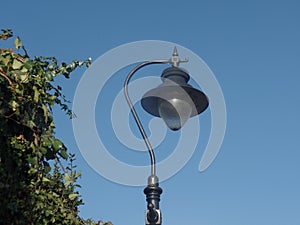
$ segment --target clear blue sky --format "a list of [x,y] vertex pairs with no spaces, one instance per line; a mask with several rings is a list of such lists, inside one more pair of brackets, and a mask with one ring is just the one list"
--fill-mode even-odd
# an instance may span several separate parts
[[[164,224],[243,225],[300,225],[300,219],[300,96],[300,2],[295,0],[267,0],[239,1],[235,0],[189,1],[75,1],[5,1],[1,3],[0,24],[2,28],[12,28],[15,34],[21,37],[31,56],[38,55],[55,56],[61,60],[70,61],[75,58],[82,59],[89,57],[96,59],[110,49],[129,42],[143,40],[163,40],[177,43],[190,49],[201,57],[213,71],[223,91],[226,103],[228,118],[225,138],[219,155],[210,168],[201,174],[198,170],[198,165],[207,141],[209,130],[209,113],[204,114],[202,118],[204,139],[200,137],[198,148],[189,162],[180,172],[160,184],[164,190],[161,203]],[[146,205],[143,187],[133,187],[116,184],[105,179],[91,169],[81,155],[76,145],[71,122],[61,113],[56,113],[57,134],[77,156],[78,169],[82,170],[81,191],[85,204],[81,209],[81,216],[111,221],[116,225],[144,225],[144,212]],[[84,72],[84,68],[76,72],[70,80],[59,80],[67,97],[72,100],[78,83]],[[131,162],[130,155],[135,154],[107,135],[106,143],[114,142],[112,152],[118,159]],[[105,133],[106,126],[101,127],[101,118],[97,118],[99,130]],[[148,157],[147,153],[135,153],[147,161]],[[116,79],[116,86],[122,84],[122,79]]]

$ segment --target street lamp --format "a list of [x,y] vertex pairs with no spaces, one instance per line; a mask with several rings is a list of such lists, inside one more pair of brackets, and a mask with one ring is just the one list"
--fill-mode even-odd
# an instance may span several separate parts
[[171,66],[163,71],[161,77],[163,83],[157,87],[145,93],[141,100],[142,107],[150,114],[157,117],[161,117],[169,128],[174,131],[179,130],[190,117],[197,115],[204,111],[208,106],[208,100],[205,94],[199,90],[196,89],[187,83],[189,81],[190,77],[187,71],[179,67],[180,62],[187,62],[187,59],[180,60],[176,47],[175,46],[172,57],[168,60],[155,60],[143,62],[130,71],[124,83],[124,94],[128,104],[149,152],[151,161],[151,174],[148,178],[148,185],[144,190],[145,196],[146,194],[147,207],[145,219],[147,225],[161,225],[162,221],[161,210],[160,212],[159,205],[160,197],[162,190],[159,186],[159,181],[156,175],[156,168],[155,155],[153,149],[146,133],[131,100],[128,93],[128,84],[133,75],[141,68],[153,64],[171,64]]

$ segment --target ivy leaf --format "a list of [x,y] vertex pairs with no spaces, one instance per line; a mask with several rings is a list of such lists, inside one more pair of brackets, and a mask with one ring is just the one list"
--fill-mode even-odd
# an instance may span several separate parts
[[12,33],[11,29],[1,29],[2,33],[0,35],[0,39],[7,40],[9,38],[13,36],[13,31]]
[[18,69],[22,67],[23,63],[16,59],[13,60],[12,68],[14,69]]
[[[81,224],[85,222],[78,214],[78,207],[83,204],[79,193],[75,190],[81,186],[76,182],[81,173],[75,170],[74,162],[75,158],[72,154],[68,155],[66,147],[61,140],[56,139],[52,108],[57,105],[71,115],[69,108],[61,87],[52,82],[54,77],[63,75],[67,77],[78,67],[89,64],[89,60],[83,62],[75,60],[69,65],[64,63],[60,66],[54,57],[40,57],[30,58],[24,48],[21,39],[18,37],[13,39],[10,48],[2,48],[2,42],[0,48],[0,138],[1,142],[0,171],[0,190],[1,210],[8,215],[4,219],[5,224],[17,224],[21,221],[37,224]],[[0,42],[12,36],[11,30],[0,30]],[[21,56],[17,50],[24,51],[25,55]],[[89,219],[87,224],[96,224]],[[3,220],[0,215],[0,225]],[[66,161],[61,164],[60,160]]]
[[57,139],[55,139],[53,143],[53,147],[55,151],[57,151],[63,147],[63,145],[61,141]]
[[44,167],[44,169],[45,173],[49,173],[51,171],[51,167],[49,163],[47,161],[43,161]]
[[67,181],[71,180],[70,179],[70,177],[68,173],[65,173],[64,175],[64,179]]
[[17,50],[18,49],[22,46],[22,44],[21,39],[18,37],[17,37],[14,42],[14,44]]
[[44,177],[42,179],[43,182],[50,182],[50,180],[48,178]]
[[48,116],[49,112],[47,107],[44,103],[42,106],[42,107],[44,114],[46,124],[48,121]]
[[10,102],[10,105],[13,111],[16,111],[17,109],[18,106],[19,108],[19,104],[15,101],[14,100]]
[[52,141],[50,140],[51,139],[46,136],[44,136],[43,138],[42,136],[41,142],[43,147],[47,147],[52,145]]
[[24,68],[26,68],[28,70],[33,69],[31,68],[35,65],[34,64],[31,60],[27,60],[24,64],[24,66],[23,64]]
[[4,58],[2,61],[5,66],[7,66],[11,59],[11,57],[12,56],[8,55],[5,57]]
[[34,94],[34,98],[33,99],[35,103],[38,103],[39,99],[39,92],[36,86],[33,86]]
[[57,198],[58,197],[60,196],[55,192],[53,192],[52,195]]
[[63,159],[67,160],[68,159],[68,155],[66,150],[65,149],[61,149],[61,152],[60,150],[59,154]]
[[69,196],[68,196],[70,200],[73,200],[79,196],[78,194],[74,193],[73,194],[69,194]]
[[45,147],[41,147],[40,150],[43,155],[45,155],[47,153],[47,149]]

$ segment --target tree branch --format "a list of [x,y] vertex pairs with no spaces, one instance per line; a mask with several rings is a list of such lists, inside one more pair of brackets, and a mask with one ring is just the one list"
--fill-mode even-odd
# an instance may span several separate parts
[[9,83],[9,84],[14,90],[14,84],[13,83],[9,78],[5,72],[1,69],[0,70],[0,75],[4,77]]

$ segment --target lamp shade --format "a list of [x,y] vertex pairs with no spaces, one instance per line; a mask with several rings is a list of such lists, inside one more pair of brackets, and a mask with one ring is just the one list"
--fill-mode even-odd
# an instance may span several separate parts
[[187,83],[189,81],[190,77],[184,69],[177,67],[172,66],[164,70],[161,76],[163,83],[157,87],[151,90],[144,94],[141,101],[142,107],[149,113],[157,117],[161,117],[169,128],[173,130],[179,130],[185,123],[190,117],[197,115],[204,111],[208,106],[208,100],[205,94],[201,91],[192,87],[192,86]]

